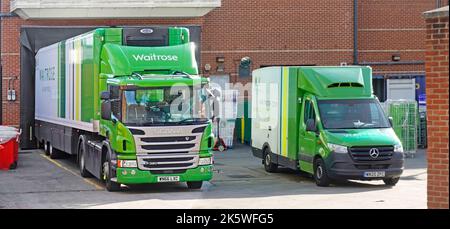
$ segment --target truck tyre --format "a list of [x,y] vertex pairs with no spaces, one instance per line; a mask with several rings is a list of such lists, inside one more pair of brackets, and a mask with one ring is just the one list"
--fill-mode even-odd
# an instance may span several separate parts
[[90,177],[92,177],[92,175],[87,171],[86,166],[86,157],[85,151],[86,153],[86,148],[84,143],[85,142],[81,141],[78,148],[78,162],[80,171],[80,175],[85,178]]
[[389,178],[383,179],[383,182],[386,184],[384,185],[391,186],[395,186],[398,182],[400,178],[401,177],[393,177]]
[[49,156],[49,147],[50,143],[49,142],[45,142],[44,140],[44,152],[46,156]]
[[272,162],[272,156],[270,151],[267,147],[264,151],[264,157],[263,162],[265,170],[270,173],[276,172],[278,165]]
[[51,143],[49,143],[48,151],[49,155],[50,158],[53,159],[57,159],[61,157],[61,152],[53,147]]
[[105,181],[105,184],[107,191],[112,192],[120,191],[120,184],[111,180],[113,172],[112,173],[111,162],[110,154],[108,153],[107,152],[106,159],[103,164],[103,174],[102,174]]
[[192,182],[187,182],[187,185],[189,189],[201,189],[202,185],[203,185],[203,181],[196,181]]
[[331,181],[329,177],[328,176],[327,170],[324,162],[322,158],[317,158],[314,162],[314,178],[317,186],[323,187],[327,187],[330,185]]

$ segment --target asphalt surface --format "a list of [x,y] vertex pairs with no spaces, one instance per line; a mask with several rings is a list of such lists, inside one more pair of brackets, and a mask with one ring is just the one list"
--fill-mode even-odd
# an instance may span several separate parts
[[414,158],[407,158],[404,173],[399,183],[394,187],[386,187],[381,180],[368,182],[352,181],[325,188],[316,186],[312,178],[304,174],[281,168],[279,172],[270,174],[264,171],[261,161],[253,157],[249,146],[237,145],[234,149],[215,153],[215,172],[213,180],[204,184],[201,190],[188,190],[185,183],[170,183],[141,185],[130,187],[124,187],[121,192],[113,193],[107,192],[102,183],[93,178],[82,178],[79,174],[75,159],[69,157],[61,159],[51,160],[39,150],[24,151],[19,154],[19,165],[16,170],[6,171],[0,171],[0,208],[263,208],[267,209],[280,208],[426,208],[426,152],[422,150],[418,152]]

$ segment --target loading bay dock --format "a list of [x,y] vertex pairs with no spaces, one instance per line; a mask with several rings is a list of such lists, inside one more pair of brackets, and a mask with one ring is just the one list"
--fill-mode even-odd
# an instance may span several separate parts
[[75,158],[66,158],[51,160],[40,150],[21,151],[18,170],[0,171],[0,208],[184,208],[262,208],[266,209],[283,208],[401,208],[410,209],[427,207],[426,179],[427,175],[426,162],[426,154],[425,150],[419,150],[414,158],[407,158],[405,162],[405,170],[399,183],[393,187],[385,186],[382,181],[365,182],[361,181],[351,181],[326,188],[317,187],[313,179],[304,174],[281,168],[277,173],[266,173],[260,161],[252,156],[250,147],[242,145],[236,145],[233,149],[223,152],[215,152],[215,172],[213,180],[204,184],[201,190],[194,191],[187,190],[184,183],[166,183],[126,187],[120,192],[111,193],[106,191],[103,184],[94,178],[81,178]]

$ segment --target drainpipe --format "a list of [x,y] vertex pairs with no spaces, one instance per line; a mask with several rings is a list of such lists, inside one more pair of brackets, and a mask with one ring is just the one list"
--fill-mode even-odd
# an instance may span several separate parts
[[353,16],[353,23],[354,27],[353,36],[353,64],[355,65],[359,65],[359,61],[358,54],[359,56],[358,49],[358,0],[354,0],[353,3],[353,7],[354,11]]

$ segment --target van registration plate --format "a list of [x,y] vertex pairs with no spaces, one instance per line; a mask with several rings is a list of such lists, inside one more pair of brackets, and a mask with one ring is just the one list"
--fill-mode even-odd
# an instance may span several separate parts
[[370,178],[373,177],[385,177],[385,171],[378,171],[376,172],[364,172],[364,177]]
[[178,176],[160,176],[158,177],[157,178],[157,182],[176,182],[180,181],[180,177]]

